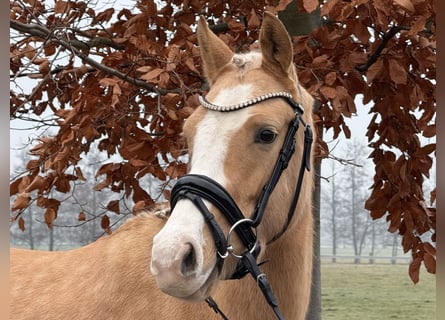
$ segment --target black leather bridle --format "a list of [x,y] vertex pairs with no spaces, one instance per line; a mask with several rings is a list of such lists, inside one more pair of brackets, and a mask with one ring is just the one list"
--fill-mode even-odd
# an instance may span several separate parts
[[[260,270],[256,258],[261,250],[258,243],[256,229],[261,222],[269,199],[283,172],[287,167],[295,150],[295,135],[301,123],[304,127],[304,146],[299,173],[292,202],[287,215],[287,219],[280,232],[275,235],[268,243],[275,241],[284,234],[288,227],[295,211],[300,192],[305,169],[310,171],[310,151],[313,138],[311,128],[302,120],[303,108],[293,100],[292,96],[286,92],[275,92],[258,97],[234,106],[218,106],[207,101],[204,97],[200,97],[201,105],[208,109],[220,112],[227,112],[251,106],[263,101],[275,98],[283,98],[294,111],[294,117],[290,123],[282,146],[270,178],[263,188],[253,212],[249,218],[245,217],[232,197],[219,183],[207,176],[195,174],[187,174],[178,179],[172,190],[170,202],[172,211],[179,200],[186,198],[193,202],[203,216],[212,233],[217,250],[217,263],[218,271],[221,272],[224,260],[230,254],[240,259],[235,272],[229,279],[239,279],[250,273],[257,282],[266,299],[273,309],[278,319],[284,319],[279,308],[267,278]],[[213,204],[225,217],[231,227],[227,236],[224,233],[213,215],[204,203],[203,198]],[[243,253],[235,253],[230,243],[230,238],[233,231],[237,234],[246,249]],[[211,297],[206,300],[212,308],[226,318]]]

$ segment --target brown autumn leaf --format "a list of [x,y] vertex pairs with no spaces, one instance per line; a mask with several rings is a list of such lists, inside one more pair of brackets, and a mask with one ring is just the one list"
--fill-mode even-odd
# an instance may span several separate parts
[[367,79],[368,83],[372,83],[382,71],[384,67],[383,62],[383,60],[377,60],[377,62],[370,66],[367,71],[366,74]]
[[19,190],[19,186],[21,183],[23,179],[23,177],[21,177],[17,179],[10,184],[10,196],[12,196],[20,192]]
[[48,228],[52,229],[54,220],[56,219],[57,215],[56,211],[55,209],[50,207],[51,208],[47,208],[44,215],[45,223],[47,224]]
[[120,214],[119,201],[120,200],[114,200],[110,201],[107,205],[107,209],[118,214]]
[[432,124],[425,127],[422,133],[422,135],[426,138],[431,138],[435,136],[436,136],[436,124]]
[[311,13],[320,5],[319,0],[303,0],[303,6],[306,12]]
[[430,154],[436,151],[436,143],[430,143],[430,144],[423,146],[415,151],[414,154],[415,157],[422,157]]
[[86,178],[84,176],[80,167],[75,167],[75,171],[76,175],[77,178],[82,181],[86,181]]
[[424,30],[427,20],[426,22],[426,17],[422,16],[420,16],[416,18],[416,19],[412,24],[409,30],[408,31],[408,35],[414,35]]
[[407,82],[407,74],[408,72],[404,66],[402,66],[400,62],[395,59],[392,59],[388,61],[389,67],[389,74],[392,81],[397,85],[402,84],[406,84]]
[[[398,209],[394,209],[390,210],[387,219],[388,219],[390,223],[388,229],[389,232],[393,233],[400,229],[403,225],[406,229],[406,219],[404,219],[402,224],[401,216],[402,218],[402,213],[401,209],[397,208]],[[396,195],[392,198],[398,198]],[[409,230],[412,231],[412,230],[413,229]]]
[[44,46],[44,52],[47,57],[52,56],[54,53],[55,55],[56,49],[56,45],[51,43]]
[[332,16],[332,13],[331,13],[334,8],[340,1],[341,0],[330,0],[323,4],[322,8],[321,9],[321,15],[326,16]]
[[173,120],[177,120],[179,119],[178,116],[177,112],[174,110],[169,108],[168,110],[167,108],[167,113],[169,118]]
[[185,64],[190,70],[196,74],[200,74],[199,70],[197,69],[193,58],[192,57],[188,57],[190,58],[186,59]]
[[135,167],[148,167],[150,164],[146,161],[138,159],[131,159],[130,162],[131,165]]
[[394,0],[394,2],[411,12],[415,12],[415,9],[413,4],[411,0]]
[[[412,210],[406,210],[404,216],[404,220],[406,228],[408,232],[413,232],[415,228],[415,226],[413,216],[414,214],[415,216],[416,212]],[[396,231],[395,229],[394,231]]]
[[278,4],[275,8],[277,11],[282,11],[286,9],[286,7],[294,0],[280,0]]
[[[167,71],[173,71],[176,67],[180,60],[180,47],[177,45],[173,45],[168,48],[169,52],[167,58],[166,72]],[[145,72],[151,71],[149,70],[143,71],[139,69],[145,68],[143,67],[139,68],[138,71]]]
[[426,242],[424,243],[423,244],[423,250],[424,248],[425,252],[427,252],[434,257],[436,257],[436,253],[437,251],[435,247],[433,247],[430,243]]
[[146,142],[145,141],[142,141],[134,143],[126,145],[125,151],[130,152],[128,153],[134,154],[141,151],[144,147],[146,144]]
[[60,179],[56,179],[54,183],[55,189],[56,190],[60,192],[65,193],[69,192],[71,190],[71,186],[68,179],[64,178],[58,178]]
[[49,72],[50,68],[50,63],[48,59],[44,59],[46,60],[44,61],[43,62],[39,64],[39,72],[42,74],[47,74]]
[[101,228],[104,230],[108,230],[110,226],[110,220],[108,216],[106,215],[104,215],[101,219]]
[[418,283],[419,279],[420,266],[421,266],[422,259],[421,257],[417,257],[413,259],[409,266],[409,275],[413,283]]
[[115,11],[114,8],[108,8],[103,11],[98,13],[93,17],[93,21],[91,23],[92,25],[101,24],[110,20]]
[[132,212],[133,214],[137,214],[142,211],[142,210],[146,208],[146,204],[145,201],[141,200],[137,202],[136,202],[132,209]]
[[337,78],[337,73],[334,71],[330,72],[325,76],[325,84],[330,87],[333,86]]
[[234,33],[238,33],[244,31],[245,29],[245,25],[241,22],[236,19],[229,19],[228,24],[229,29]]
[[[147,73],[153,70],[153,67],[148,65],[146,66],[144,66],[136,68],[136,72],[137,71],[141,73]],[[168,60],[167,59],[167,63],[169,63],[172,61]],[[179,49],[176,45],[175,47],[177,47]]]
[[36,53],[36,49],[28,43],[25,47],[24,50],[24,55],[29,59],[32,61]]
[[433,205],[436,200],[436,188],[435,188],[431,191],[430,196],[430,205]]
[[346,138],[349,139],[351,138],[351,132],[349,127],[344,123],[341,124],[342,130]]
[[325,66],[327,63],[329,59],[329,56],[327,54],[323,54],[323,55],[318,56],[313,59],[312,64],[315,67]]
[[38,189],[40,193],[41,192],[43,191],[43,188],[46,184],[46,182],[44,178],[38,175],[36,176],[35,176],[31,183],[30,183],[26,189],[26,192],[33,192],[31,191]]
[[425,252],[423,258],[424,264],[428,272],[434,274],[436,273],[436,261],[435,257],[428,252]]
[[78,215],[78,221],[85,221],[86,219],[86,214],[84,212],[80,212]]
[[23,218],[23,217],[20,216],[18,220],[18,225],[20,230],[23,232],[25,231],[25,222]]
[[254,29],[259,28],[260,24],[260,20],[254,9],[252,8],[250,12],[250,15],[247,23],[249,28],[252,29]]
[[18,195],[14,201],[11,209],[14,211],[25,209],[28,205],[31,199],[29,193],[22,193]]
[[103,181],[94,186],[93,190],[96,191],[101,191],[106,188],[109,187],[112,182],[111,176],[107,175],[107,178]]
[[365,209],[370,211],[373,219],[377,219],[380,218],[386,213],[388,200],[384,194],[383,195],[383,190],[375,190],[375,188],[370,197],[366,200],[365,205]]
[[38,160],[29,160],[27,164],[26,163],[26,168],[29,170],[38,169],[40,164],[40,161]]
[[159,76],[159,80],[158,82],[159,86],[163,87],[167,87],[169,84],[170,78],[170,74],[167,72],[162,72]]
[[337,92],[335,88],[327,86],[322,86],[320,89],[320,91],[323,95],[324,96],[329,99],[333,99],[337,96]]
[[122,167],[123,166],[119,163],[109,163],[102,165],[97,172],[95,176],[95,177],[99,177],[100,175],[105,174],[109,172],[114,172],[120,170]]

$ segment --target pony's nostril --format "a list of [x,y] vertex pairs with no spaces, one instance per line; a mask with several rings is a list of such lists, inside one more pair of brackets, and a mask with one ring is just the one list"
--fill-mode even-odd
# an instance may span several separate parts
[[186,252],[182,261],[181,268],[181,273],[185,276],[189,275],[190,273],[194,272],[196,265],[196,258],[195,251],[192,245],[187,243],[188,249]]

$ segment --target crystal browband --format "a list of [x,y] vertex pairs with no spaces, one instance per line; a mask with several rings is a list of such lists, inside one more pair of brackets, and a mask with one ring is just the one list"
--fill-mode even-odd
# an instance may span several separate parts
[[200,95],[199,97],[199,101],[202,106],[207,109],[222,112],[228,112],[237,110],[251,106],[269,99],[280,97],[286,99],[297,112],[303,113],[303,110],[301,106],[293,100],[293,98],[291,94],[287,92],[274,92],[266,94],[260,96],[238,104],[230,105],[217,105],[210,102],[204,97]]

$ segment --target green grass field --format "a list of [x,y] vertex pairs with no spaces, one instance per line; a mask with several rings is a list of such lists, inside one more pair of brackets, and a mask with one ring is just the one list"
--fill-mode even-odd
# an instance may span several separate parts
[[435,275],[428,274],[422,266],[420,274],[420,280],[418,284],[413,284],[408,275],[408,265],[396,265],[342,264],[322,263],[321,269],[322,289],[322,320],[332,319],[339,320],[389,320],[393,319],[414,320],[436,320],[436,280]]

